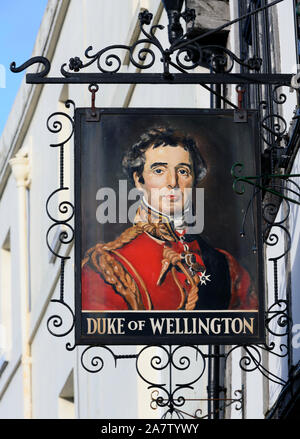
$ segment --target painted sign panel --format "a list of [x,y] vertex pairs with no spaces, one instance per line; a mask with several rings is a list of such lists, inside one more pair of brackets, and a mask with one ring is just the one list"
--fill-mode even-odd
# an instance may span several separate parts
[[263,267],[259,194],[254,195],[252,187],[241,187],[238,194],[234,189],[232,172],[240,171],[249,176],[260,175],[256,111],[249,111],[245,122],[237,124],[232,110],[158,109],[98,109],[96,118],[90,118],[90,109],[76,109],[75,120],[75,228],[76,344],[216,344],[257,343],[264,341],[263,308]]

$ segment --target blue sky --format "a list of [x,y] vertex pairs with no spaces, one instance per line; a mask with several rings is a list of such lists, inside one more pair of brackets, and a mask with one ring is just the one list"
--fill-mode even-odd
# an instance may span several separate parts
[[31,56],[38,31],[48,0],[9,0],[7,1],[1,0],[0,17],[0,137],[1,135],[22,79],[25,73],[13,73],[9,71],[10,62],[15,61],[17,66],[28,60]]

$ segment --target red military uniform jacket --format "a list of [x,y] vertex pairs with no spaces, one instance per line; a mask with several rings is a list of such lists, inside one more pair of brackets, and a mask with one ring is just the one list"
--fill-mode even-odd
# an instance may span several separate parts
[[170,229],[170,225],[154,225],[138,224],[126,230],[116,241],[105,244],[99,244],[88,251],[82,265],[81,281],[82,303],[82,310],[126,310],[130,309],[149,310],[178,310],[239,309],[243,310],[258,309],[257,296],[248,273],[235,259],[232,255],[223,250],[215,249],[210,246],[198,236],[192,235],[180,235]]

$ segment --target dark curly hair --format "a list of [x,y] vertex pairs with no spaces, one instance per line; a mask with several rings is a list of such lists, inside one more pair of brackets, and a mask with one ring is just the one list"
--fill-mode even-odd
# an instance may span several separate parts
[[163,128],[159,127],[149,129],[147,132],[143,133],[138,141],[130,147],[124,156],[122,162],[123,169],[132,183],[134,184],[133,174],[137,172],[140,182],[144,183],[142,175],[144,169],[145,159],[145,151],[151,147],[156,148],[160,146],[181,146],[190,153],[193,164],[193,169],[195,177],[195,184],[202,180],[205,176],[207,172],[207,167],[204,160],[200,154],[199,150],[194,140],[181,132],[170,128]]

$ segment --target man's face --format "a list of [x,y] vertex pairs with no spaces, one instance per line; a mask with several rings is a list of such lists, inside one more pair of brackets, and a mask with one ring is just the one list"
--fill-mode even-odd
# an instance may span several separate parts
[[165,214],[174,216],[182,214],[191,197],[191,190],[185,190],[193,187],[194,181],[193,164],[189,152],[180,146],[160,146],[155,148],[151,147],[145,152],[145,163],[143,173],[144,184],[140,182],[137,174],[133,173],[136,187],[144,192],[145,199],[155,209]]

